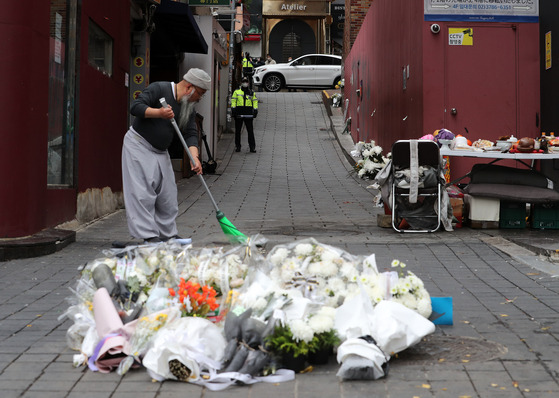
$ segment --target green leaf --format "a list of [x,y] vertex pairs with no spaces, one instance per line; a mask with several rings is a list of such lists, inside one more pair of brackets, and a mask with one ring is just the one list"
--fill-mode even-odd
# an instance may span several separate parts
[[141,290],[141,285],[139,280],[137,276],[132,276],[127,279],[127,285],[130,291],[134,293],[137,292],[139,293]]

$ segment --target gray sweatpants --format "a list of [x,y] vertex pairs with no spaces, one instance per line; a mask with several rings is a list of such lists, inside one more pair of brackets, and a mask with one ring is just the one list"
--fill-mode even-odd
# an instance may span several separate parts
[[168,238],[177,235],[176,218],[178,214],[177,188],[170,157],[167,151],[162,151],[155,148],[131,128],[124,137],[122,153],[122,167],[123,189],[126,212],[129,231],[134,238],[143,239],[154,237]]

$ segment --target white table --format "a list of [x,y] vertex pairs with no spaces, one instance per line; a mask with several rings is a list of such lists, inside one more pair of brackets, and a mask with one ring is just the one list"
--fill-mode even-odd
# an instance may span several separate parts
[[440,154],[443,156],[470,157],[479,158],[489,158],[497,160],[501,159],[524,160],[540,160],[559,159],[559,152],[553,153],[505,153],[497,151],[488,151],[466,150],[453,150],[443,147],[440,150]]
[[[533,169],[535,159],[536,160],[546,160],[559,159],[559,152],[551,153],[505,153],[498,151],[461,150],[451,149],[443,145],[440,150],[440,155],[443,156],[466,157],[477,158],[483,158],[494,159],[487,164],[492,164],[501,160],[507,159],[519,161],[531,169]],[[454,180],[446,184],[448,186],[453,184],[471,175],[471,171],[465,175]],[[531,166],[522,160],[531,160]]]

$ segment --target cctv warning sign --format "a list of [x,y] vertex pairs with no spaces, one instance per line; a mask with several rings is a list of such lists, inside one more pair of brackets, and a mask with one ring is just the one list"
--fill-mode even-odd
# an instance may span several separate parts
[[473,46],[473,28],[449,28],[449,45],[456,46]]

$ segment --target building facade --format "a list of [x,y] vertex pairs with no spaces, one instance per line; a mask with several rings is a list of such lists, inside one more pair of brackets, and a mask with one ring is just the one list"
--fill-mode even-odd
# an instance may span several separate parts
[[302,55],[312,53],[330,53],[331,49],[330,38],[330,28],[332,21],[330,10],[330,1],[324,0],[301,0],[295,1],[273,0],[262,0],[262,31],[263,35],[262,48],[262,55],[269,53],[276,62],[286,62],[289,57],[296,58]]
[[32,0],[24,2],[7,2],[0,17],[0,52],[5,60],[0,64],[5,100],[1,108],[3,145],[0,150],[0,170],[5,189],[0,198],[0,239],[24,237],[75,219],[84,223],[122,207],[121,156],[122,140],[130,123],[129,102],[151,81],[160,80],[178,81],[190,67],[204,68],[213,77],[212,90],[196,108],[204,117],[204,129],[212,146],[226,124],[227,88],[228,82],[227,65],[228,47],[227,34],[212,17],[208,7],[201,7],[197,16],[185,1],[156,0]]
[[[486,139],[494,141],[501,136],[538,137],[541,129],[540,84],[539,18],[537,2],[532,2],[530,7],[493,9],[494,2],[487,0],[487,8],[474,9],[462,2],[448,0],[450,8],[429,7],[430,1],[412,2],[405,0],[375,0],[371,4],[360,30],[345,60],[345,76],[344,99],[349,102],[347,114],[351,119],[351,132],[355,142],[374,139],[388,152],[393,142],[399,139],[416,139],[444,127],[471,140]],[[452,159],[451,171],[453,175],[463,175],[472,167],[466,159]]]

